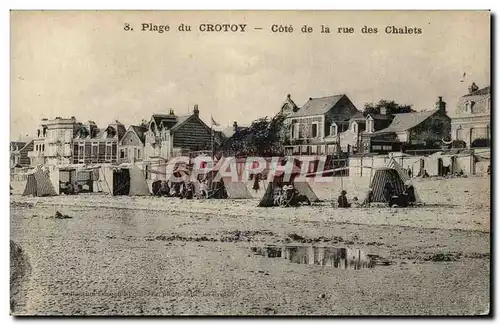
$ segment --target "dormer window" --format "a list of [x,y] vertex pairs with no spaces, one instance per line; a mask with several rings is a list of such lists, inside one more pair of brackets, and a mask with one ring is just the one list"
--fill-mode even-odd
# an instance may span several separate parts
[[358,130],[358,126],[357,122],[353,122],[352,125],[352,130],[355,134]]
[[471,101],[467,101],[465,105],[465,112],[472,113],[473,113],[473,108],[475,104],[475,102]]
[[374,132],[374,121],[372,117],[370,116],[368,116],[366,120],[366,129],[367,133],[371,133]]
[[336,136],[338,132],[338,129],[336,124],[332,124],[330,127],[330,136]]

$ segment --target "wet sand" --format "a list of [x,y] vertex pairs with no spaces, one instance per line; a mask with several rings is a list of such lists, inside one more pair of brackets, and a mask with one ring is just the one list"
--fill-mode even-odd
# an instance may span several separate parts
[[[20,315],[209,315],[454,315],[468,315],[486,313],[489,309],[490,236],[490,183],[487,177],[473,177],[465,179],[425,180],[416,185],[425,206],[407,209],[383,208],[337,210],[324,201],[312,207],[290,208],[256,208],[258,200],[210,200],[188,201],[178,199],[143,197],[114,197],[94,194],[43,198],[22,197],[16,194],[11,196],[11,239],[21,246],[31,262],[31,274],[18,291],[26,297],[14,312]],[[377,255],[391,261],[392,265],[378,265],[357,270],[295,263],[279,258],[270,258],[254,253],[251,247],[268,245],[307,244],[360,249],[366,254]],[[335,190],[325,185],[312,187],[321,199],[328,199]],[[66,220],[54,218],[56,211],[69,216]]]

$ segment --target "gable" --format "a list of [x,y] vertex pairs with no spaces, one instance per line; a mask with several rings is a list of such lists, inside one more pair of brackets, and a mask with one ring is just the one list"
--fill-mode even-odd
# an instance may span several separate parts
[[144,145],[139,138],[136,133],[130,130],[128,130],[123,137],[120,142],[120,145],[123,146],[129,146],[127,145],[134,146],[142,146]]

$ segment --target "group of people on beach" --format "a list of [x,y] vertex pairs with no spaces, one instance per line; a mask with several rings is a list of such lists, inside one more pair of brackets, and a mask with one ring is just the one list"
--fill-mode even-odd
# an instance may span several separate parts
[[176,197],[184,199],[192,199],[196,196],[195,187],[192,181],[180,182],[175,182],[158,180],[152,183],[152,189],[153,195],[157,196],[170,197]]
[[205,199],[210,197],[207,179],[199,179],[195,181],[199,183],[197,187],[193,181],[189,180],[178,182],[159,180],[153,182],[152,187],[152,191],[154,196],[170,197],[175,197],[183,199]]
[[[386,205],[390,207],[398,206],[399,207],[405,207],[412,206],[416,203],[416,199],[415,190],[413,186],[410,182],[405,183],[404,191],[398,195],[394,187],[390,182],[386,182],[383,189],[383,195]],[[353,197],[352,201],[350,203],[347,197],[347,191],[342,190],[337,200],[337,207],[342,208],[349,208],[370,207],[373,202],[373,191],[370,187],[362,203],[357,197]]]
[[277,186],[274,189],[273,197],[274,205],[277,206],[293,207],[297,207],[304,204],[311,205],[311,202],[307,196],[302,194],[295,188],[293,184]]

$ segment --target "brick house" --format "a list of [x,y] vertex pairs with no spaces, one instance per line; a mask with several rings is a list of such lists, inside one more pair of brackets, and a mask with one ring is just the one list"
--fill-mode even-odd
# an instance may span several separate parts
[[290,146],[285,146],[286,154],[333,154],[338,153],[340,148],[339,134],[349,129],[351,119],[355,116],[359,117],[361,113],[345,94],[316,98],[310,98],[302,107],[296,110],[292,105],[291,113],[287,117],[286,122],[289,127],[288,131],[290,140]]
[[469,92],[460,98],[457,104],[456,115],[452,117],[451,128],[451,136],[453,140],[460,140],[465,142],[468,148],[474,145],[474,141],[478,139],[491,139],[491,101],[490,86],[480,89],[474,82],[469,88]]
[[125,126],[118,121],[116,121],[110,124],[104,129],[99,129],[93,121],[90,121],[85,124],[80,124],[76,132],[73,142],[73,157],[72,162],[75,164],[113,163],[118,163],[118,144],[126,132]]

